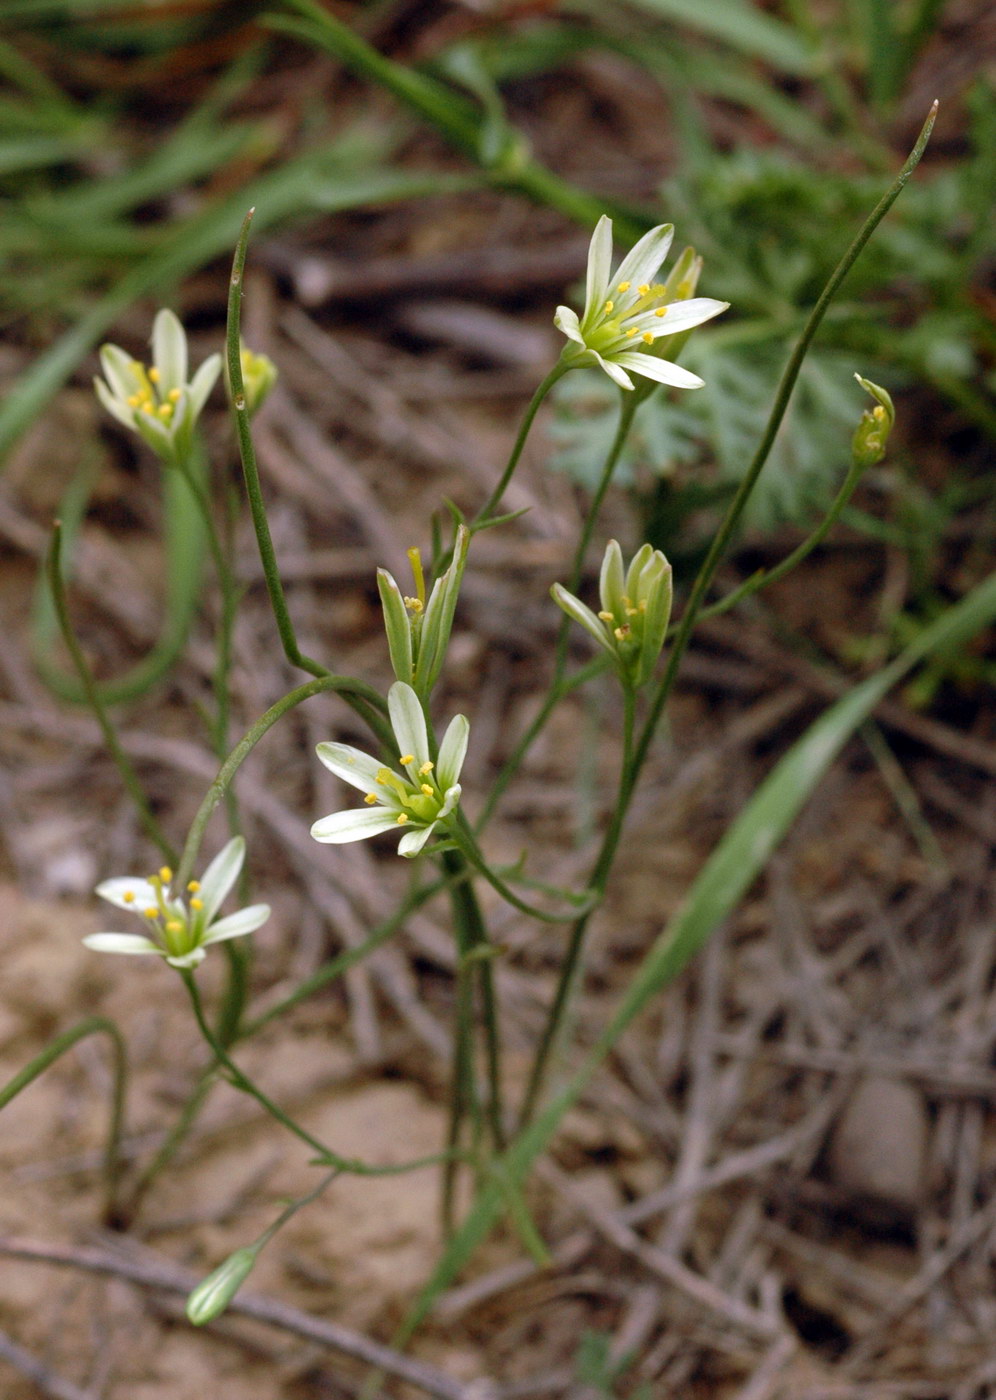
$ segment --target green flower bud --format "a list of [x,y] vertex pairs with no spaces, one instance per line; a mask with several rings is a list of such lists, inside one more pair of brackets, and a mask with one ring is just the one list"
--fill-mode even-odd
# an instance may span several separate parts
[[855,377],[863,388],[877,400],[875,407],[864,411],[852,441],[852,458],[856,466],[864,468],[877,464],[885,455],[887,442],[895,420],[895,410],[891,397],[886,390],[855,373]]
[[226,1310],[255,1265],[258,1247],[252,1246],[238,1249],[202,1281],[189,1295],[186,1305],[186,1314],[192,1325],[201,1326],[213,1320]]
[[240,358],[246,404],[250,416],[254,415],[262,405],[276,382],[278,372],[274,363],[266,355],[253,353],[243,343],[240,347]]
[[470,531],[462,524],[458,527],[451,566],[435,581],[427,602],[420,555],[416,548],[409,551],[416,593],[410,597],[403,596],[394,578],[387,570],[378,569],[377,579],[383,610],[390,657],[396,678],[406,685],[412,685],[421,700],[427,699],[441,670],[446,653],[470,541]]
[[612,539],[606,548],[600,575],[600,610],[597,615],[561,585],[554,583],[551,593],[558,605],[585,629],[610,656],[622,683],[628,688],[637,689],[651,678],[665,640],[672,602],[671,567],[663,554],[645,542],[625,571],[620,546]]

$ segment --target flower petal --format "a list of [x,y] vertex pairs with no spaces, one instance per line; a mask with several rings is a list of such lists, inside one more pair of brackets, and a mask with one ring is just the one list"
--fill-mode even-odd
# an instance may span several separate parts
[[95,376],[93,382],[95,391],[105,409],[120,422],[131,429],[134,425],[134,411],[123,401],[113,394],[103,380]]
[[466,754],[469,735],[469,723],[463,715],[456,715],[450,722],[440,747],[435,775],[439,787],[444,791],[457,783]]
[[114,396],[124,401],[142,389],[143,385],[133,368],[134,360],[121,347],[107,342],[100,348],[99,357],[103,374]]
[[587,320],[589,314],[602,307],[607,295],[610,278],[613,240],[612,235],[612,220],[604,214],[597,223],[590,242],[586,274],[586,295],[583,319]]
[[203,961],[206,955],[203,947],[197,946],[185,954],[174,956],[167,956],[166,961],[172,966],[179,969],[187,969],[196,966]]
[[194,418],[199,416],[220,372],[222,362],[220,354],[214,353],[207,358],[196,372],[188,387],[191,413]]
[[146,909],[154,909],[158,907],[158,893],[154,886],[146,879],[133,877],[119,877],[104,882],[96,888],[97,895],[118,907],[132,913],[141,915]]
[[430,759],[425,717],[417,695],[412,687],[402,682],[395,682],[388,692],[388,707],[393,730],[398,744],[400,756],[412,755],[414,762],[407,767],[419,767]]
[[212,924],[201,942],[205,945],[245,935],[255,931],[270,917],[270,906],[262,904],[247,907]]
[[561,608],[576,621],[611,655],[615,656],[615,651],[608,638],[603,624],[590,609],[558,582],[551,586],[551,595]]
[[644,283],[652,284],[669,250],[674,234],[673,224],[663,224],[652,229],[642,237],[626,257],[615,274],[616,283],[629,281],[636,287]]
[[581,332],[579,320],[576,313],[570,308],[565,306],[558,306],[554,318],[554,325],[568,338],[582,346],[586,344],[584,337]]
[[651,315],[638,318],[640,328],[645,325],[653,329],[659,334],[671,335],[697,326],[728,309],[729,303],[706,297],[701,297],[667,303],[665,317],[655,318]]
[[661,383],[679,388],[690,389],[703,387],[704,381],[699,377],[669,361],[638,352],[624,352],[616,357],[617,364],[630,368],[635,372]]
[[369,755],[349,745],[324,742],[317,745],[316,752],[322,764],[348,784],[365,793],[378,792],[378,774],[383,771],[384,765]]
[[623,390],[633,390],[635,386],[631,379],[620,366],[618,362],[622,357],[617,355],[613,361],[604,358],[596,352],[589,351],[600,368]]
[[159,374],[157,389],[160,398],[164,398],[173,388],[184,388],[187,378],[187,341],[182,325],[174,313],[168,309],[162,309],[157,314],[154,321],[152,336],[153,363]]
[[165,950],[144,936],[109,932],[101,932],[88,935],[82,940],[85,945],[94,950],[127,955],[140,955],[151,954],[165,956]]
[[219,907],[239,875],[245,856],[245,839],[240,836],[231,839],[209,865],[201,878],[198,896],[203,903],[200,926],[205,927],[211,923]]
[[622,617],[624,607],[623,596],[627,591],[621,549],[617,541],[613,539],[609,541],[604,554],[600,571],[599,592],[602,609],[611,612],[617,619]]
[[363,808],[335,813],[316,821],[311,828],[311,836],[319,842],[331,844],[342,844],[364,839],[398,827],[397,815],[379,807]]
[[398,847],[398,853],[404,857],[411,858],[419,854],[431,836],[436,823],[432,823],[424,828],[408,831],[402,838]]
[[451,814],[455,809],[459,802],[462,791],[461,784],[455,784],[447,789],[444,794],[444,800],[437,817],[437,821],[441,821]]

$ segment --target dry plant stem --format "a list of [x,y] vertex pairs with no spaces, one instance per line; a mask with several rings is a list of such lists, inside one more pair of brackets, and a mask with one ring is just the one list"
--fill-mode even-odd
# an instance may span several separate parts
[[[594,889],[603,892],[613,863],[630,802],[706,594],[772,448],[806,354],[828,308],[858,256],[906,184],[924,153],[939,107],[935,101],[913,149],[894,182],[867,219],[829,279],[809,317],[783,373],[761,441],[722,522],[692,588],[671,649],[665,671],[652,700],[640,734],[624,766],[619,798],[588,884]],[[559,977],[555,998],[535,1059],[521,1119],[521,1126],[528,1124],[538,1103],[580,960],[588,915],[577,923]]]
[[0,1332],[0,1358],[31,1381],[49,1400],[93,1400],[94,1393],[91,1389],[83,1390],[53,1372],[50,1368],[4,1333]]
[[69,616],[61,560],[62,531],[60,521],[55,521],[53,527],[50,549],[47,560],[47,574],[60,631],[77,673],[87,701],[101,729],[108,749],[129,795],[134,803],[143,828],[168,863],[175,863],[177,855],[153,813],[141,784],[130,761],[121,746],[88,664],[76,637]]
[[108,1224],[117,1224],[119,1217],[117,1206],[117,1189],[120,1172],[120,1154],[127,1086],[127,1057],[124,1041],[116,1025],[106,1017],[91,1016],[57,1037],[24,1068],[0,1090],[0,1111],[63,1054],[88,1035],[101,1033],[107,1035],[111,1043],[113,1058],[113,1083],[108,1134],[104,1160],[105,1195],[104,1218]]
[[[278,1301],[254,1294],[240,1294],[229,1304],[229,1312],[258,1320],[360,1360],[441,1400],[470,1400],[470,1387],[452,1379],[429,1364],[405,1356],[335,1322],[311,1316]],[[137,1284],[185,1296],[200,1282],[200,1276],[147,1250],[126,1255],[90,1246],[73,1247],[14,1237],[0,1238],[0,1254],[129,1280]]]

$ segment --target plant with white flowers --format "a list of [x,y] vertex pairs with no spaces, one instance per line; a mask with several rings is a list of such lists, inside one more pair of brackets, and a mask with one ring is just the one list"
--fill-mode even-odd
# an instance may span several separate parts
[[586,298],[582,317],[565,305],[558,307],[553,321],[570,342],[562,351],[562,361],[573,367],[598,366],[623,390],[631,391],[635,387],[629,371],[659,383],[685,389],[702,387],[702,379],[662,356],[662,341],[687,332],[727,309],[728,303],[709,298],[683,296],[674,283],[654,281],[673,241],[673,225],[666,224],[655,227],[642,237],[612,275],[612,220],[604,215],[598,222],[590,243],[586,277]]
[[320,761],[345,782],[365,793],[367,808],[337,812],[316,821],[310,833],[319,842],[341,845],[389,831],[403,831],[398,850],[402,856],[413,857],[420,853],[435,830],[455,813],[461,794],[459,779],[467,748],[470,724],[462,714],[452,718],[434,761],[431,756],[426,721],[419,698],[411,686],[397,681],[390,689],[388,697],[389,713],[398,749],[397,767],[389,767],[353,746],[327,742],[316,746]]
[[173,967],[186,970],[202,962],[208,945],[253,933],[271,916],[268,904],[251,905],[219,920],[215,915],[238,877],[245,858],[245,841],[241,836],[230,840],[208,867],[200,881],[192,880],[186,886],[187,900],[169,893],[174,874],[167,865],[149,877],[121,877],[110,879],[97,887],[96,893],[110,903],[142,918],[152,936],[103,931],[86,936],[82,941],[93,950],[128,955],[152,954],[162,957]]
[[663,553],[645,542],[625,570],[620,545],[612,539],[606,548],[600,572],[600,611],[596,614],[558,582],[552,586],[551,595],[565,613],[579,623],[609,655],[623,684],[634,689],[643,685],[652,675],[664,643],[672,605],[672,569]]
[[188,351],[186,335],[175,313],[163,308],[155,317],[152,338],[152,364],[149,368],[116,345],[108,343],[100,348],[100,360],[105,379],[94,378],[94,387],[103,406],[120,422],[137,433],[167,465],[182,464],[190,454],[195,425],[221,370],[221,354],[209,355],[188,383]]

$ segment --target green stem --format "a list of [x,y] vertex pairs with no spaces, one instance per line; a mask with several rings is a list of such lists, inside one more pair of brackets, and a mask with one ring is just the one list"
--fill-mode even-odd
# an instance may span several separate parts
[[370,705],[372,718],[376,717],[373,730],[387,749],[394,745],[393,733],[374,707],[382,704],[381,698],[365,683],[354,678],[327,674],[306,683],[283,697],[262,715],[231,751],[204,797],[191,825],[177,871],[178,888],[183,888],[191,877],[195,860],[209,819],[222,799],[238,769],[255,746],[275,723],[288,711],[314,695],[328,691],[340,694],[345,698],[360,698]]
[[113,1082],[108,1133],[104,1157],[105,1199],[104,1220],[109,1225],[119,1225],[121,1216],[117,1206],[117,1186],[121,1169],[120,1153],[127,1085],[127,1057],[124,1041],[116,1025],[106,1017],[91,1016],[57,1037],[24,1068],[0,1090],[0,1111],[56,1060],[81,1040],[92,1034],[103,1033],[110,1038],[113,1056]]
[[61,558],[62,531],[60,522],[56,521],[53,528],[46,568],[49,585],[60,631],[77,673],[83,695],[95,715],[108,749],[129,795],[134,803],[143,828],[169,864],[176,863],[176,852],[155,816],[132,764],[121,746],[97,685],[75,634],[69,617]]
[[538,386],[527,408],[506,466],[498,483],[485,505],[479,510],[472,523],[479,529],[496,515],[498,507],[516,469],[537,412],[542,403],[553,387],[567,371],[568,367],[559,360]]
[[371,1176],[397,1175],[431,1165],[437,1165],[446,1158],[446,1154],[435,1154],[402,1164],[381,1167],[373,1166],[358,1160],[346,1158],[334,1152],[289,1116],[254,1083],[238,1066],[217,1038],[207,1021],[194,976],[189,969],[181,969],[181,976],[190,996],[192,1007],[199,1030],[218,1061],[228,1072],[234,1087],[256,1100],[265,1111],[290,1132],[318,1153],[320,1164],[353,1174]]
[[449,835],[468,862],[495,890],[505,901],[521,912],[544,923],[558,924],[568,922],[576,917],[579,907],[584,907],[588,913],[597,901],[594,890],[590,887],[583,894],[574,896],[565,890],[560,892],[564,898],[573,899],[575,906],[571,911],[551,912],[538,909],[522,900],[488,865],[477,845],[469,825],[459,812],[448,830]]

